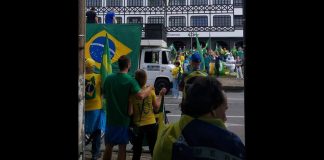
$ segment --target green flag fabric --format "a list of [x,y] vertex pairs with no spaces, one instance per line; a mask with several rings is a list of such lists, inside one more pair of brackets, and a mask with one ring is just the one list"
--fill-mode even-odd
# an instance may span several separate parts
[[203,55],[203,51],[200,44],[196,33],[196,44],[197,46],[196,51],[200,54],[201,60],[201,70],[204,71],[205,71],[205,64]]
[[131,68],[129,74],[133,76],[138,66],[142,29],[142,25],[138,24],[86,24],[86,35],[85,54],[85,58],[92,58],[96,63],[96,67],[98,70],[101,69],[102,60],[105,58],[104,54],[106,51],[107,64],[106,69],[107,72],[110,71],[109,66],[108,68],[110,62],[111,66],[111,71],[115,73],[119,71],[118,63],[117,62],[120,56],[125,55],[130,58],[132,67]]
[[101,77],[102,81],[101,81],[103,86],[104,82],[105,78],[106,80],[107,75],[112,73],[111,58],[107,55],[112,55],[110,54],[110,50],[109,43],[108,34],[106,34],[106,37],[104,45],[104,52],[102,56],[102,60],[100,70]]

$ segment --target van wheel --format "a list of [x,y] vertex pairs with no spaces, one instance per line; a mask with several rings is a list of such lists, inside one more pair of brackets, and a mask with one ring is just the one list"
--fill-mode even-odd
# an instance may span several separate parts
[[169,92],[170,88],[170,84],[168,80],[163,78],[159,78],[161,79],[157,79],[155,82],[154,86],[156,95],[158,95],[161,89],[164,87],[167,89],[166,94]]

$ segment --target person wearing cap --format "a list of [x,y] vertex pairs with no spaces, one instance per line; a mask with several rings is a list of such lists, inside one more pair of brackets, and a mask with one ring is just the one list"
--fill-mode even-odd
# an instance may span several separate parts
[[186,88],[188,88],[197,77],[201,76],[205,77],[209,75],[208,74],[200,70],[201,57],[199,53],[197,52],[195,52],[195,53],[191,55],[191,60],[189,68],[189,72],[185,73],[182,75],[182,79],[179,84],[179,91],[182,91],[183,93],[182,101],[184,100],[186,93]]
[[180,117],[179,121],[159,129],[158,137],[154,148],[153,156],[153,160],[184,160],[203,159],[242,160],[246,159],[245,147],[240,138],[226,128],[225,123],[227,119],[226,114],[226,110],[228,109],[227,100],[221,84],[215,77],[198,77],[188,89],[187,97],[181,105],[182,116]]
[[86,60],[86,64],[85,87],[85,131],[86,137],[90,137],[86,140],[86,144],[90,143],[91,140],[92,142],[92,151],[91,149],[92,156],[92,160],[95,160],[102,156],[100,154],[101,138],[101,133],[103,133],[105,128],[105,117],[106,119],[105,113],[102,108],[101,91],[101,75],[99,74],[94,73],[95,62],[93,59],[89,58]]

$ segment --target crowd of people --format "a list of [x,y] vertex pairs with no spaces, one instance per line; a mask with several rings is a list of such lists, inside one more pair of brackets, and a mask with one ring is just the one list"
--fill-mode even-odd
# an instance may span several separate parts
[[[243,71],[242,67],[244,66],[244,52],[242,47],[239,47],[238,50],[232,50],[231,52],[226,49],[227,48],[220,49],[213,51],[214,50],[210,49],[207,51],[203,51],[202,56],[203,54],[204,63],[200,65],[201,70],[205,71],[208,74],[212,76],[216,76],[218,77],[222,75],[226,75],[231,73],[231,75],[235,75],[236,77],[241,79],[244,78],[243,75]],[[194,48],[193,51],[179,52],[174,52],[175,56],[174,63],[179,62],[180,62],[182,69],[186,72],[190,71],[189,64],[191,57],[194,53],[199,53]]]
[[[154,87],[146,84],[147,78],[146,72],[140,69],[135,72],[135,77],[132,77],[127,73],[131,66],[131,60],[126,56],[121,56],[118,60],[120,72],[109,74],[102,83],[100,75],[93,72],[95,64],[92,59],[86,59],[86,99],[85,128],[87,136],[87,142],[92,144],[92,159],[95,160],[102,156],[100,153],[100,140],[104,132],[105,151],[103,157],[104,160],[110,160],[112,156],[112,148],[118,144],[118,159],[122,160],[126,159],[126,145],[130,142],[130,138],[133,138],[133,160],[139,160],[141,156],[143,141],[146,138],[153,160],[180,159],[203,159],[211,156],[228,158],[245,159],[245,155],[244,146],[239,137],[227,130],[225,126],[227,105],[226,98],[220,82],[214,77],[200,70],[202,59],[198,53],[193,53],[190,58],[189,71],[183,73],[181,77],[173,76],[178,82],[178,89],[184,93],[180,104],[182,115],[179,121],[171,124],[161,125],[162,120],[157,118],[155,114],[160,111],[161,101],[166,92],[165,88],[161,89],[158,96],[155,94]],[[182,72],[180,67],[180,62],[176,62],[178,71]],[[103,99],[106,100],[105,107],[102,106]],[[208,152],[208,154],[197,154],[201,152]],[[130,130],[131,126],[134,130]]]
[[[245,159],[245,148],[240,138],[233,133],[227,130],[225,124],[226,120],[227,100],[221,84],[216,78],[220,73],[220,68],[223,61],[228,62],[233,59],[233,53],[223,54],[210,50],[202,57],[200,53],[194,51],[188,54],[181,52],[177,55],[174,63],[176,67],[172,70],[173,82],[173,89],[172,93],[175,98],[182,98],[180,105],[182,114],[179,121],[169,124],[165,124],[162,114],[158,114],[161,110],[161,102],[166,92],[166,88],[162,88],[157,96],[152,85],[146,84],[147,79],[147,75],[145,71],[140,69],[135,72],[135,77],[131,77],[128,72],[131,67],[131,60],[126,56],[121,56],[118,60],[119,72],[110,74],[103,80],[101,80],[101,75],[94,72],[95,68],[95,62],[90,58],[85,61],[86,70],[85,81],[85,134],[86,145],[91,143],[92,160],[100,159],[102,156],[100,152],[101,138],[104,138],[105,148],[103,160],[110,160],[112,157],[112,150],[115,145],[118,145],[118,160],[126,160],[126,146],[131,140],[133,145],[133,160],[139,160],[141,157],[143,142],[145,138],[153,160],[169,160],[224,159],[234,159],[241,160]],[[94,11],[94,7],[87,14],[87,18],[93,18],[86,23],[99,23]],[[109,24],[115,23],[113,12],[109,12],[106,17],[106,23]],[[235,63],[241,63],[244,59],[243,55],[235,54]],[[183,96],[179,97],[179,91],[183,91]]]

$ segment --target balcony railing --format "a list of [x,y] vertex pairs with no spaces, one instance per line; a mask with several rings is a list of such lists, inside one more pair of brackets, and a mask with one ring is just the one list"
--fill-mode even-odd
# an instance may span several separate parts
[[[116,13],[117,14],[143,14],[144,11],[147,14],[155,14],[158,12],[165,12],[165,7],[161,6],[154,6],[156,7],[148,6],[141,6],[133,7],[134,6],[127,7],[123,6],[115,7],[110,7],[92,6],[87,6],[87,10],[88,10],[92,7],[96,7],[97,12],[107,12],[113,9]],[[181,12],[185,13],[190,12],[196,12],[200,11],[207,12],[212,12],[210,11],[216,12],[216,11],[224,13],[231,13],[235,10],[232,4],[229,5],[217,5],[197,6],[167,6],[166,11],[169,12]]]

